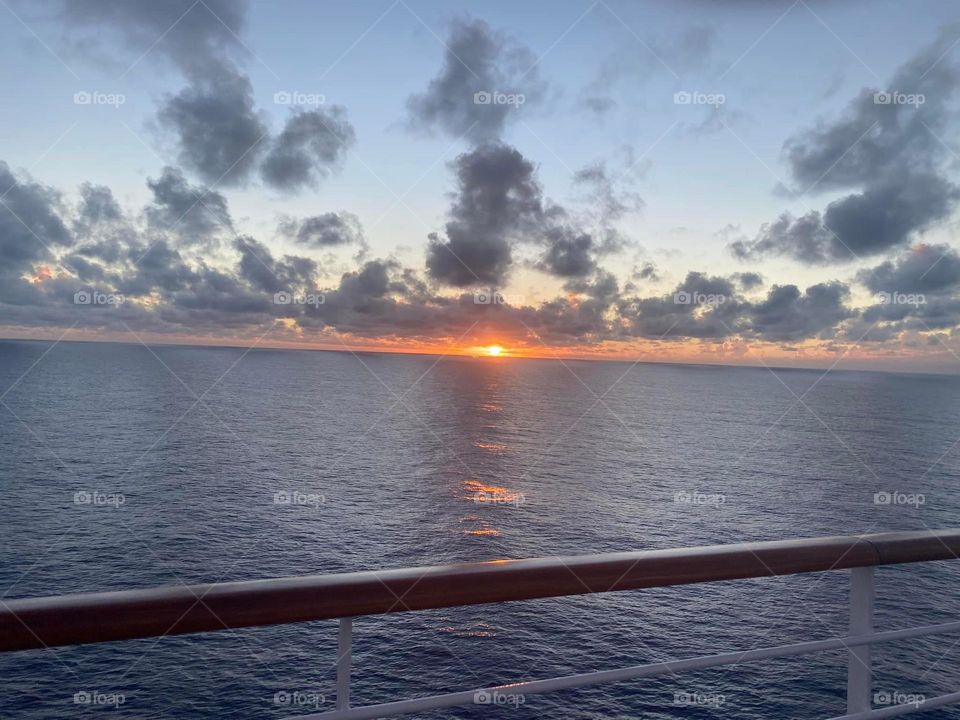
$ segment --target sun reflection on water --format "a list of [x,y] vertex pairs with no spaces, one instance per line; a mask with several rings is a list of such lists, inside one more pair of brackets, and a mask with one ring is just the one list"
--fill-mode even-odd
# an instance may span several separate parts
[[515,504],[522,502],[523,494],[502,486],[486,484],[477,480],[471,479],[464,480],[464,486],[467,492],[466,499],[467,499],[479,504],[487,503],[496,504]]
[[490,442],[474,441],[473,447],[495,454],[501,454],[506,451],[508,446],[504,444]]

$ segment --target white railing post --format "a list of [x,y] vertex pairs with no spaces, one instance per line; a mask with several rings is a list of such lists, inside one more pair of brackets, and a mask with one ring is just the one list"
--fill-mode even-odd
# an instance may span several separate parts
[[[873,634],[873,615],[875,591],[874,570],[872,566],[851,569],[849,634],[854,637]],[[848,650],[847,714],[871,710],[871,645],[862,645]]]
[[352,643],[352,618],[341,618],[339,622],[338,645],[338,656],[336,666],[336,710],[347,710],[350,706],[350,683]]

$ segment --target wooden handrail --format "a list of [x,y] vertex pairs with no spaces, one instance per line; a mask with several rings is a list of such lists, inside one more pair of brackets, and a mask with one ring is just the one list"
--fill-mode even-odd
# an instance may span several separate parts
[[493,561],[452,565],[248,581],[5,600],[0,600],[0,651],[8,651],[159,636],[499,602],[784,575],[882,565],[954,559],[960,551],[960,529],[832,537],[567,557]]

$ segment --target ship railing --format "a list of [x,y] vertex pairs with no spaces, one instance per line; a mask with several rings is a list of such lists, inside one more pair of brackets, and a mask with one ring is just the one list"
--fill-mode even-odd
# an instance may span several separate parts
[[[621,683],[669,674],[840,650],[847,652],[846,712],[833,719],[890,718],[960,702],[960,691],[873,708],[871,650],[877,644],[960,631],[960,621],[902,629],[877,630],[874,626],[876,567],[959,559],[960,529],[939,530],[801,539],[568,557],[495,561],[413,568],[18,599],[0,600],[0,651],[13,651],[333,619],[339,620],[335,710],[299,716],[297,720],[357,720],[396,716],[464,705],[496,707],[532,695],[608,683]],[[376,704],[352,706],[350,694],[353,623],[358,618],[382,614],[756,578],[770,578],[805,573],[842,571],[850,573],[848,632],[843,636],[540,679],[520,679],[512,683]]]

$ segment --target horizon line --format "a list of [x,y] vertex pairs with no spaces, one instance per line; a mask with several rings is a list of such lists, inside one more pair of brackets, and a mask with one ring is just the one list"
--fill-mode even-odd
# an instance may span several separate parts
[[717,368],[784,370],[789,371],[854,372],[955,377],[960,376],[960,370],[949,372],[938,370],[913,369],[909,370],[865,367],[839,367],[839,360],[831,365],[779,365],[759,363],[724,363],[677,359],[667,360],[596,356],[582,357],[574,356],[515,354],[506,353],[495,357],[482,355],[461,350],[446,352],[396,349],[385,348],[381,349],[341,347],[321,347],[289,344],[245,344],[233,342],[216,343],[192,342],[182,340],[167,342],[154,339],[150,341],[60,337],[56,339],[37,337],[16,337],[0,336],[0,342],[23,342],[105,344],[115,344],[146,347],[218,348],[251,351],[259,350],[307,352],[325,352],[372,355],[379,354],[444,358],[459,358],[492,362],[500,362],[512,360],[543,360],[563,363],[567,361],[710,367]]

